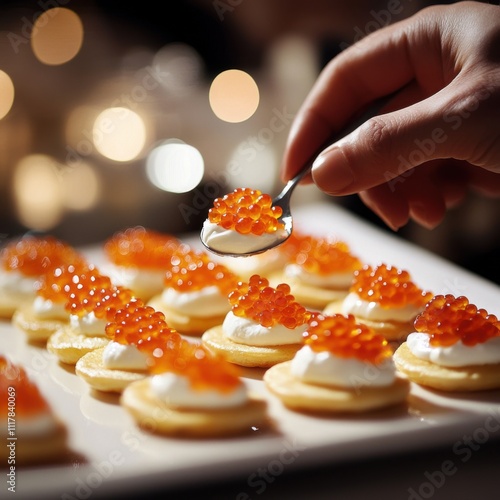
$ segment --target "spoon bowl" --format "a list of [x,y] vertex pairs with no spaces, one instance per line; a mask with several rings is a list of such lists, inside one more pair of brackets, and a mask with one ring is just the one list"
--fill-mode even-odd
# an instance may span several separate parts
[[293,219],[291,211],[291,196],[295,188],[311,169],[314,161],[320,153],[328,147],[347,135],[378,113],[392,98],[394,94],[376,100],[367,110],[340,132],[331,137],[317,149],[295,177],[288,181],[282,190],[273,200],[272,205],[282,208],[282,214],[278,220],[283,223],[284,229],[269,242],[263,243],[262,247],[254,248],[248,251],[232,252],[218,250],[210,246],[205,236],[203,227],[200,237],[202,244],[211,252],[221,256],[241,257],[245,257],[265,252],[282,244],[291,236],[293,229]]

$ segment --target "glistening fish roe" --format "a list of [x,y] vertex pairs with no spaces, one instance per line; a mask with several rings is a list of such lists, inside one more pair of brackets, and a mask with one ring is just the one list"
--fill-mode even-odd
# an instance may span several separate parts
[[383,308],[399,308],[408,305],[413,305],[419,307],[423,307],[432,297],[432,293],[421,289],[411,281],[410,275],[408,271],[384,264],[373,267],[366,265],[354,272],[354,276],[350,291],[355,293],[362,299],[366,301],[379,303]]
[[280,284],[275,288],[270,286],[267,279],[258,275],[253,275],[247,283],[239,282],[237,288],[230,293],[228,297],[231,305],[233,314],[239,317],[245,317],[255,321],[265,327],[270,327],[280,324],[290,329],[294,329],[299,326],[307,323],[310,317],[310,313],[305,307],[298,303],[290,292],[290,286],[285,283]]
[[415,327],[418,332],[430,334],[430,345],[435,346],[450,346],[459,341],[468,346],[472,346],[485,342],[491,338],[500,336],[500,323],[496,316],[470,303],[466,297],[462,296],[456,298],[451,295],[437,295],[429,302],[424,310],[415,320]]
[[307,331],[303,335],[305,344],[309,346],[315,352],[327,351],[341,358],[355,358],[361,361],[374,364],[378,364],[391,357],[393,352],[384,336],[375,332],[369,327],[356,321],[354,316],[337,314],[329,316],[324,316],[320,314],[315,314],[310,321]]
[[273,233],[283,227],[283,223],[278,220],[282,214],[282,208],[272,205],[272,198],[267,194],[263,194],[261,191],[248,188],[237,188],[232,192],[227,194],[221,198],[215,198],[213,207],[208,211],[208,217],[209,221],[226,229],[234,230],[241,234],[251,234],[259,236],[265,233]]

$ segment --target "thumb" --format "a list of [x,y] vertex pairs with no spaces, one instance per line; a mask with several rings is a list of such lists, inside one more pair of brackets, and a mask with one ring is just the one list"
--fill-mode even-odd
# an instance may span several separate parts
[[482,115],[480,103],[476,103],[474,112],[457,127],[452,117],[461,116],[456,108],[456,102],[470,102],[471,89],[467,89],[468,95],[463,99],[458,95],[466,92],[465,88],[458,93],[449,87],[439,93],[405,108],[372,118],[351,133],[320,153],[312,167],[312,178],[319,188],[328,194],[337,195],[346,195],[364,191],[387,182],[424,163],[439,158],[453,158],[469,160],[467,147],[480,133],[477,128],[477,123]]

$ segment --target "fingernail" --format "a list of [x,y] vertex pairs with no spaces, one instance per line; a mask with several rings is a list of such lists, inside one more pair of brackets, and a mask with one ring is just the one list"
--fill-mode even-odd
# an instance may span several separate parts
[[350,185],[354,180],[354,175],[343,154],[339,148],[333,148],[326,153],[322,153],[317,157],[312,166],[312,175],[315,182],[319,187],[333,194],[341,191]]

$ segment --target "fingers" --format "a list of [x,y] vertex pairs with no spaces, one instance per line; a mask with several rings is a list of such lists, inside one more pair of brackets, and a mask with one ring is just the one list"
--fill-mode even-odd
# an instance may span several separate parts
[[[283,180],[289,180],[329,137],[340,130],[368,103],[379,97],[387,95],[406,86],[415,78],[416,70],[409,54],[407,31],[412,29],[407,21],[403,21],[372,34],[346,50],[329,63],[321,74],[298,114],[290,132],[283,160],[282,174]],[[424,60],[431,69],[439,63],[427,55]],[[434,76],[442,71],[430,71]]]

